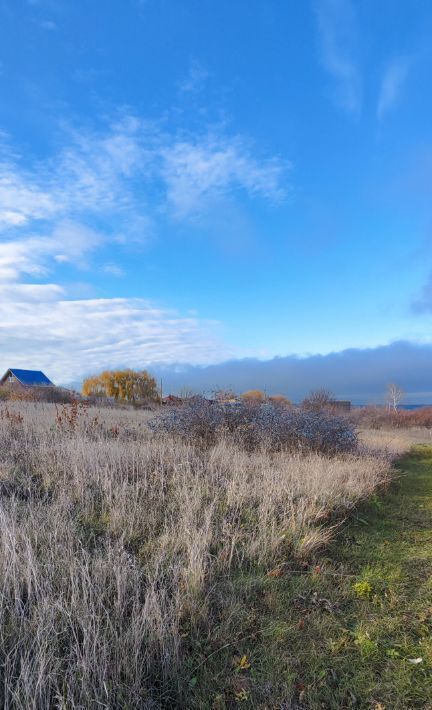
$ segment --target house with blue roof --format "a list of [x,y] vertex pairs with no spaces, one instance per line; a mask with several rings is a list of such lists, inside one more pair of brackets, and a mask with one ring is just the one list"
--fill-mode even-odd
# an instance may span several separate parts
[[20,385],[26,387],[55,386],[42,371],[11,368],[6,371],[0,381],[0,386],[5,385]]

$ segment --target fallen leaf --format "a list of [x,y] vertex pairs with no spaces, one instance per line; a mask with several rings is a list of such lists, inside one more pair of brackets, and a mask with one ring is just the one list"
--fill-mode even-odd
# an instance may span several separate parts
[[421,657],[417,657],[419,658],[406,659],[412,664],[417,665],[423,662],[423,658]]
[[267,573],[267,575],[268,577],[277,578],[281,577],[283,574],[283,570],[281,567],[277,567]]

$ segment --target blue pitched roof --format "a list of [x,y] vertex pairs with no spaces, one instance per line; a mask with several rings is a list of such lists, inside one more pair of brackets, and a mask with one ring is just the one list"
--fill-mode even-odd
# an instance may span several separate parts
[[21,384],[26,385],[54,385],[46,376],[42,371],[37,371],[20,369],[10,368],[9,370],[16,378]]

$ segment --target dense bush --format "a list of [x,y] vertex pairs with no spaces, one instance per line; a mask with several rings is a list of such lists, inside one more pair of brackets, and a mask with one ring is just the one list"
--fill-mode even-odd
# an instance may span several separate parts
[[15,384],[0,386],[0,401],[42,402],[49,403],[65,404],[70,403],[75,399],[74,393],[66,388],[54,386],[38,386],[26,387]]
[[261,448],[275,451],[283,449],[309,452],[338,453],[353,451],[357,445],[357,435],[354,425],[343,418],[323,412],[309,412],[298,409],[290,409],[267,403],[262,404],[242,402],[235,405],[226,405],[209,402],[201,398],[197,398],[181,407],[168,409],[149,423],[153,431],[177,435],[185,440],[212,446],[221,436],[226,435],[248,450],[253,450]]
[[413,410],[405,410],[401,409],[395,410],[384,407],[376,407],[370,406],[356,409],[352,411],[349,418],[355,424],[375,429],[390,428],[398,428],[421,427],[432,428],[432,407],[423,407]]

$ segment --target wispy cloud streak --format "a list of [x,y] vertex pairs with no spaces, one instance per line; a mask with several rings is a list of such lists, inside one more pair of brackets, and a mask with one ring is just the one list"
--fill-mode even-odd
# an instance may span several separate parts
[[315,7],[319,37],[321,60],[324,68],[333,79],[335,86],[335,102],[349,113],[357,117],[361,114],[362,106],[362,82],[358,59],[356,55],[357,25],[354,7],[350,0],[317,0]]
[[127,223],[150,216],[150,206],[158,194],[158,213],[162,207],[184,218],[197,211],[204,198],[213,197],[222,198],[240,189],[252,198],[257,196],[266,200],[279,201],[285,196],[285,173],[290,164],[277,158],[257,158],[253,153],[252,146],[242,136],[230,136],[221,131],[196,135],[166,133],[158,127],[129,115],[101,133],[71,131],[64,137],[70,141],[58,154],[33,169],[23,168],[19,159],[4,144],[0,158],[0,226],[12,228],[27,226],[41,220],[78,219],[81,214],[96,214],[110,218],[114,215],[118,218],[127,214]]
[[378,120],[382,121],[385,115],[396,105],[398,101],[409,71],[410,63],[406,58],[399,58],[394,60],[387,66],[382,79],[378,100],[377,113]]
[[282,200],[285,194],[284,175],[287,165],[277,158],[260,159],[254,155],[251,144],[241,137],[228,135],[222,131],[196,135],[165,131],[162,126],[131,116],[125,116],[102,131],[65,130],[65,143],[50,159],[32,164],[12,149],[5,136],[0,134],[0,325],[1,357],[5,368],[11,364],[28,366],[29,357],[34,367],[46,368],[52,376],[64,382],[80,376],[85,371],[122,364],[140,368],[150,362],[208,362],[229,355],[217,336],[218,325],[199,317],[192,318],[153,305],[143,299],[115,298],[73,300],[68,298],[68,288],[52,276],[65,264],[85,269],[95,262],[97,270],[115,278],[124,275],[120,265],[107,260],[103,248],[109,241],[124,244],[146,239],[159,220],[191,220],[211,206],[233,199],[240,190],[247,196],[273,202]]
[[209,202],[219,199],[228,193],[242,190],[251,196],[259,196],[272,201],[282,201],[287,194],[283,184],[283,173],[290,166],[276,158],[260,161],[253,157],[245,142],[239,138],[228,139],[213,135],[197,140],[180,140],[170,145],[162,150],[162,173],[166,188],[166,193],[169,207],[177,218],[193,217],[208,206]]

